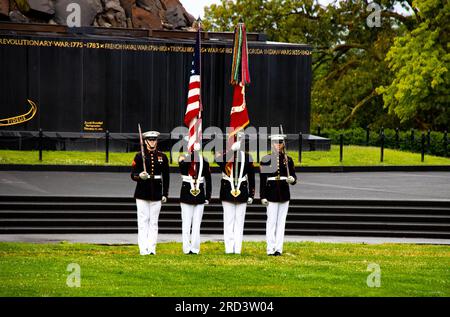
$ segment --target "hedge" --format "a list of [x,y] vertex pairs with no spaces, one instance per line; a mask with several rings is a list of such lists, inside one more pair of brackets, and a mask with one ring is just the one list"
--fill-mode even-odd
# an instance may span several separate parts
[[[439,132],[431,131],[429,137],[430,145],[428,148],[428,132],[413,130],[414,138],[412,142],[412,135],[411,131],[398,131],[398,143],[396,139],[396,129],[384,129],[384,133],[385,139],[384,144],[385,148],[398,149],[413,152],[421,152],[422,134],[424,132],[425,140],[425,151],[429,154],[439,156],[448,156],[448,138],[445,133]],[[333,144],[339,144],[341,133],[343,136],[344,145],[358,145],[381,146],[381,130],[369,130],[369,142],[367,145],[367,131],[362,128],[355,128],[353,129],[342,130],[332,129],[323,129],[320,134],[320,136],[330,138]]]

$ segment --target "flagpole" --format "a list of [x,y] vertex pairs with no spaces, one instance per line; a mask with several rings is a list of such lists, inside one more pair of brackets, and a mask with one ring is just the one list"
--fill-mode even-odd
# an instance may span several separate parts
[[[199,67],[200,83],[202,83],[201,79],[202,77],[202,70],[201,51],[201,47],[202,49],[201,40],[201,24],[202,24],[200,16],[199,16],[197,20],[198,24],[198,28],[199,44]],[[202,117],[201,114],[203,110],[202,97],[201,92],[200,94],[199,98],[200,102],[200,108],[199,115],[200,119]],[[200,86],[200,91],[201,91],[201,87]]]
[[[199,184],[197,181],[198,177],[202,175],[203,161],[201,153],[202,135],[202,113],[203,109],[201,95],[201,21],[199,17],[197,21],[197,28],[196,32],[193,58],[189,81],[189,86],[186,110],[184,119],[184,123],[188,128],[188,155],[193,158],[190,162],[189,171],[189,176],[192,176],[191,183],[191,194],[195,196],[200,192],[197,186]],[[199,162],[199,166],[197,168],[197,162]],[[196,159],[200,157],[200,160]]]
[[[234,151],[234,186],[237,186],[239,176],[238,175],[238,170],[239,172],[238,165],[238,161],[237,161],[239,156],[238,153],[238,151]],[[237,142],[238,140],[237,133],[235,133],[234,136],[234,142]]]
[[[198,24],[198,28],[199,44],[199,70],[200,80],[202,77],[202,70],[201,51],[201,20],[200,15],[197,20]],[[202,99],[201,92],[200,95],[200,114],[203,110]],[[201,84],[201,79],[200,82]]]
[[[232,128],[231,135],[228,136],[228,146],[232,143],[240,142],[239,132],[245,128],[249,122],[245,99],[245,85],[250,84],[250,79],[248,65],[248,54],[246,29],[241,16],[238,23],[235,27],[233,45],[233,52],[230,83],[233,88],[233,95],[232,108],[230,116],[230,127]],[[238,163],[239,159],[240,149],[237,151],[233,151],[233,166],[232,173],[233,175],[230,180],[232,187],[231,194],[236,198],[240,193],[239,187],[240,185],[240,176]],[[241,159],[241,173],[244,166],[244,160]]]
[[[197,120],[198,123],[196,131],[197,136],[196,138],[200,146],[200,149],[198,155],[199,160],[199,164],[200,164],[200,160],[202,160],[201,154],[200,154],[202,150],[202,138],[201,138],[199,126],[202,128],[202,113],[203,109],[201,89],[202,77],[202,72],[201,51],[201,20],[200,15],[197,20],[198,24],[198,34],[197,34],[199,42],[199,65],[200,87],[200,92],[199,99],[200,103],[199,108],[199,112]],[[199,170],[195,169],[196,177],[196,181],[202,175],[198,175]],[[195,154],[194,155],[194,163],[195,161]],[[195,153],[195,149],[194,152]]]

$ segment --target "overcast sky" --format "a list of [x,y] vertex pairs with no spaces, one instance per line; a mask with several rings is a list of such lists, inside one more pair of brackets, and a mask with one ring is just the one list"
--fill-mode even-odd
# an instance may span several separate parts
[[[180,1],[189,13],[193,15],[196,19],[199,15],[203,18],[204,12],[204,7],[213,4],[219,4],[222,2],[219,0],[180,0]],[[333,1],[331,0],[321,0],[318,2],[325,5]]]
[[[196,19],[200,16],[202,19],[204,15],[204,7],[213,4],[218,4],[222,2],[219,0],[180,0],[180,1],[189,13],[193,15]],[[332,2],[334,0],[319,0],[319,1],[322,5],[326,5]],[[403,13],[405,13],[404,9],[398,8],[396,11]]]
[[222,2],[219,0],[180,0],[180,1],[188,12],[194,16],[197,19],[200,15],[203,19],[204,11],[204,7],[213,4],[217,4]]

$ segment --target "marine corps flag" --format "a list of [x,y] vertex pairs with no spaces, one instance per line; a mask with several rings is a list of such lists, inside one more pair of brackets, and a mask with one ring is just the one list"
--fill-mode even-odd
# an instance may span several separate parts
[[245,86],[250,83],[250,79],[248,63],[248,56],[247,39],[245,25],[244,23],[238,23],[234,31],[233,55],[231,77],[230,83],[233,85],[233,98],[230,116],[230,127],[229,144],[233,143],[235,134],[246,127],[249,123],[249,119],[245,99]]
[[[234,31],[233,56],[232,63],[231,78],[230,82],[233,87],[233,97],[230,115],[230,132],[228,138],[227,149],[230,149],[232,144],[237,140],[237,132],[244,129],[249,123],[248,111],[247,110],[245,98],[245,86],[250,83],[250,79],[248,63],[248,54],[246,30],[244,23],[238,23]],[[237,170],[238,164],[234,164],[233,162],[237,162],[238,157],[235,152],[232,159],[226,163],[225,172],[231,177],[232,189],[231,194],[235,197],[240,194],[238,179],[239,171]],[[242,169],[245,164],[241,164]]]

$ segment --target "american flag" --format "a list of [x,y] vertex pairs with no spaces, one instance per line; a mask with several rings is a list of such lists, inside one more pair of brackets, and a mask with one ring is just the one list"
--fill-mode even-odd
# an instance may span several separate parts
[[200,31],[200,27],[196,36],[196,42],[193,56],[192,67],[190,75],[188,97],[187,106],[184,121],[185,125],[188,126],[189,130],[188,151],[192,153],[195,143],[201,144],[202,128],[202,122],[201,113],[202,109],[201,96],[201,54]]

